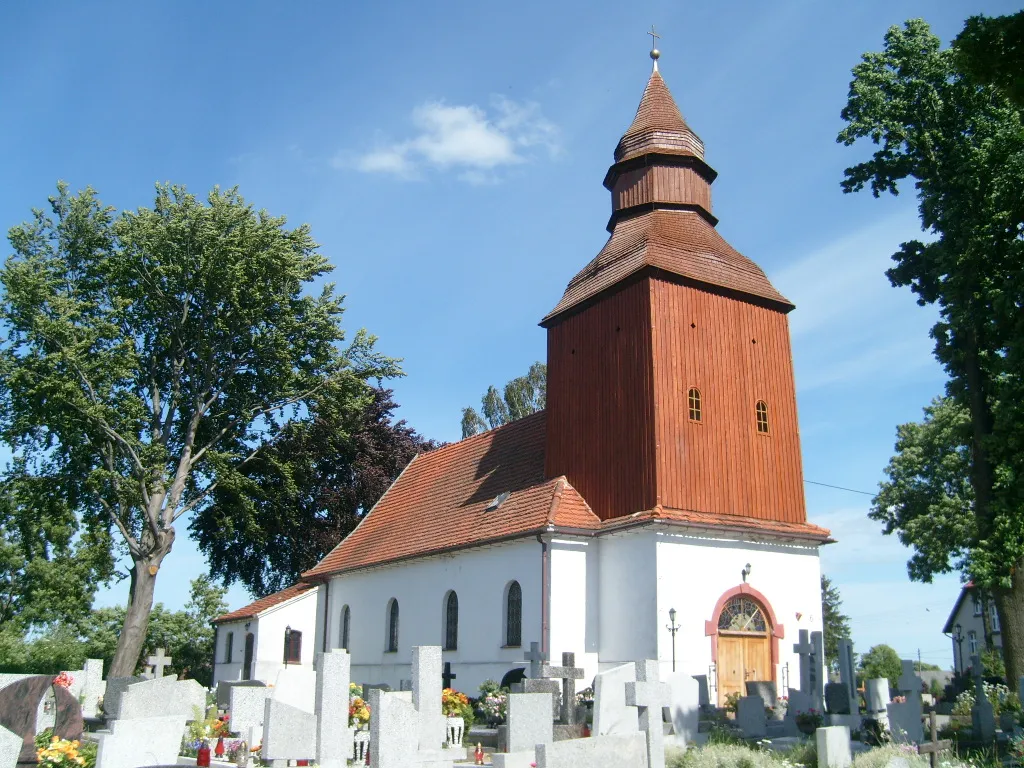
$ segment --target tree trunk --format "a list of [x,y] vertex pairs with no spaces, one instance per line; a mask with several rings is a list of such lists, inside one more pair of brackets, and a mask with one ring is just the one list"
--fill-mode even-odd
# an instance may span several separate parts
[[120,633],[115,653],[107,674],[108,678],[132,676],[136,671],[147,636],[149,620],[153,605],[156,577],[163,559],[170,552],[174,537],[174,529],[167,529],[151,547],[145,556],[135,561],[130,572],[130,590],[124,624]]
[[997,590],[995,597],[999,617],[1004,661],[1010,690],[1017,691],[1019,678],[1024,674],[1024,560],[1015,564],[1012,570],[1010,588]]

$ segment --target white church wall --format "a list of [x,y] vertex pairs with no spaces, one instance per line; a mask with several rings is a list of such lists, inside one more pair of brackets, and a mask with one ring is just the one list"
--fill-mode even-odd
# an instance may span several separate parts
[[598,580],[598,623],[600,630],[599,649],[601,669],[638,660],[656,658],[658,621],[656,597],[657,569],[655,534],[648,529],[635,529],[599,538],[600,570]]
[[[352,680],[362,683],[385,683],[396,689],[411,676],[411,647],[418,645],[444,645],[444,602],[449,589],[457,593],[459,605],[458,650],[442,652],[444,661],[450,662],[457,677],[452,686],[473,696],[484,679],[500,680],[508,670],[525,666],[523,656],[531,641],[541,641],[541,545],[535,538],[499,545],[467,550],[334,576],[330,584],[327,634],[329,647],[340,647],[340,617],[343,606],[348,604],[350,613],[349,649],[352,656]],[[506,586],[517,579],[522,591],[522,647],[504,647]],[[399,602],[399,640],[397,653],[386,652],[388,603],[393,598]]]
[[598,671],[598,640],[599,602],[597,598],[598,584],[597,572],[598,542],[594,539],[578,539],[556,538],[550,541],[551,597],[549,631],[550,640],[549,647],[551,663],[560,664],[562,652],[574,652],[576,666],[584,669],[584,680],[580,687],[588,685]]
[[[213,685],[220,681],[233,681],[242,679],[242,669],[244,658],[245,639],[246,633],[245,620],[235,621],[217,625],[216,641],[214,655],[214,664]],[[229,657],[228,638],[231,634],[230,653]]]
[[[800,629],[821,631],[820,565],[817,547],[811,546],[705,538],[693,535],[662,532],[657,534],[657,620],[651,623],[657,628],[658,656],[664,673],[671,670],[672,637],[666,628],[669,608],[676,608],[679,627],[676,637],[677,669],[694,674],[710,674],[713,638],[705,635],[705,621],[711,621],[716,603],[723,594],[743,583],[742,569],[749,563],[751,567],[746,583],[766,597],[785,633],[778,643],[779,653],[775,679],[781,690],[784,666],[788,664],[788,678],[791,685],[799,684],[799,660],[792,650]],[[714,686],[715,680],[709,676],[709,682]]]
[[[316,590],[311,590],[287,602],[269,609],[252,622],[251,631],[256,631],[254,655],[253,679],[273,683],[276,679],[278,671],[283,668],[285,633],[286,626],[303,633],[300,650],[301,666],[311,669],[315,650]],[[288,666],[299,666],[291,662]]]

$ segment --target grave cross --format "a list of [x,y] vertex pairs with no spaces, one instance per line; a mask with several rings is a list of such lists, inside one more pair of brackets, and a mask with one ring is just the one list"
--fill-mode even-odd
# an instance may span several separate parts
[[534,679],[538,679],[542,677],[542,664],[548,660],[548,655],[540,650],[539,643],[535,642],[531,642],[530,647],[530,651],[524,655],[524,659],[530,662],[529,678]]
[[173,659],[164,655],[164,648],[157,648],[156,654],[148,657],[147,662],[153,669],[154,676],[158,678],[164,676],[164,669],[172,664]]
[[901,675],[897,682],[897,686],[901,692],[910,695],[920,695],[921,691],[921,681],[916,674],[914,667],[914,662],[910,660],[901,660]]
[[814,647],[810,641],[809,631],[801,629],[799,632],[799,642],[793,645],[793,652],[798,654],[800,658],[800,690],[810,696],[812,686],[811,673],[812,666],[811,659],[814,653]]
[[445,661],[442,676],[443,687],[450,689],[451,687],[451,681],[457,678],[457,674],[451,671],[451,662]]
[[951,748],[952,744],[951,740],[938,740],[937,735],[937,731],[936,716],[933,710],[929,715],[930,742],[918,745],[918,750],[919,754],[928,754],[931,768],[937,768],[939,752],[947,750]]
[[575,667],[575,655],[571,652],[562,652],[562,666],[555,667],[544,664],[541,668],[541,676],[545,678],[558,678],[562,680],[561,719],[562,723],[569,725],[575,724],[576,697],[575,692],[575,680],[584,678],[584,670]]
[[671,698],[671,687],[668,683],[660,682],[659,677],[658,662],[648,660],[635,663],[637,681],[625,684],[625,703],[629,706],[636,706],[639,710],[639,724],[642,731],[646,732],[646,737],[648,756],[648,765],[654,768],[664,765],[664,754],[662,718],[662,708]]

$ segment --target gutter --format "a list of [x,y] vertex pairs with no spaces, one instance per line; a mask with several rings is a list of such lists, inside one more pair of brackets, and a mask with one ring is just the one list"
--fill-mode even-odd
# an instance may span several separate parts
[[219,636],[219,625],[213,623],[214,633],[211,666],[211,687],[216,687],[216,661]]

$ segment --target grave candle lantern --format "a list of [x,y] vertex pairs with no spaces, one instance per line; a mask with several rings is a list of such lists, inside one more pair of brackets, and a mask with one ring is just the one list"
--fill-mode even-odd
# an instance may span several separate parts
[[197,768],[209,768],[211,757],[211,751],[207,742],[203,739],[198,749],[196,760],[196,764]]

